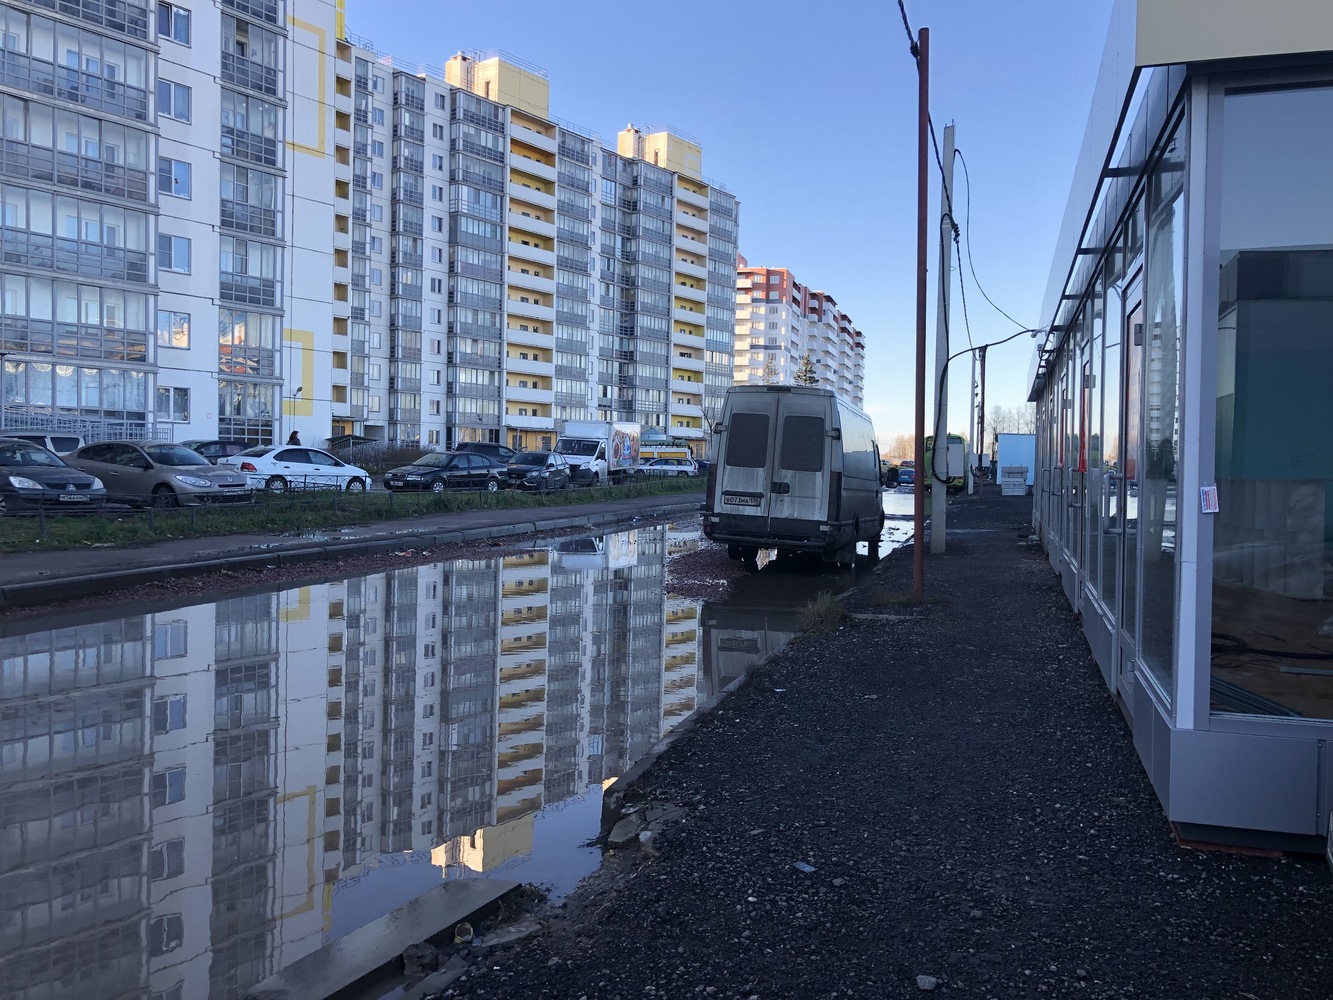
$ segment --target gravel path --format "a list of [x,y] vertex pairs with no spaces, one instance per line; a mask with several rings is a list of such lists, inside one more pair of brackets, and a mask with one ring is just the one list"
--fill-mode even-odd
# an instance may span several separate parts
[[1019,541],[1029,502],[996,498],[954,504],[949,555],[928,558],[928,604],[910,605],[910,548],[893,555],[849,603],[862,617],[829,636],[805,636],[669,750],[635,790],[645,800],[683,805],[688,815],[649,844],[615,852],[534,938],[486,953],[444,997],[726,998],[907,997],[923,992],[974,997],[1333,998],[1333,893],[1329,873],[1319,859],[1276,859],[1191,851],[1176,847],[1117,709],[1112,705],[1073,616],[1040,550]]

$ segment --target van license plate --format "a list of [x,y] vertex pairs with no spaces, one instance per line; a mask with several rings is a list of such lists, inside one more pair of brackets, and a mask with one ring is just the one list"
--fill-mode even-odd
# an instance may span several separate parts
[[728,494],[723,493],[723,504],[756,507],[761,506],[761,497],[757,496],[747,495]]

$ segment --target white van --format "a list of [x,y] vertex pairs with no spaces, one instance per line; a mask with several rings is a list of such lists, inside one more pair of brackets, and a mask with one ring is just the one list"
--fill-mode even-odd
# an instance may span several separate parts
[[868,541],[872,560],[878,556],[878,541],[884,522],[879,475],[879,455],[872,423],[867,415],[841,400],[831,390],[788,386],[737,386],[728,390],[714,444],[718,460],[710,470],[704,526],[705,537],[727,544],[730,557],[752,562],[761,548],[777,548],[780,554],[798,551],[819,552],[827,563],[853,563],[858,541]]

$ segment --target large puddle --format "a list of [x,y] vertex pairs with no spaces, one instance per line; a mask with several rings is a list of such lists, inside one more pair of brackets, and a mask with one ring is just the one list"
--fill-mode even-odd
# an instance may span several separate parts
[[[797,608],[820,590],[842,590],[851,578],[770,565],[740,581],[726,601],[693,600],[665,592],[668,561],[700,545],[696,520],[552,543],[503,557],[459,560],[0,638],[0,992],[6,999],[59,997],[239,998],[252,985],[447,879],[499,876],[544,886],[558,899],[596,867],[601,791],[681,720],[791,636]],[[911,496],[888,493],[885,550],[910,537]]]

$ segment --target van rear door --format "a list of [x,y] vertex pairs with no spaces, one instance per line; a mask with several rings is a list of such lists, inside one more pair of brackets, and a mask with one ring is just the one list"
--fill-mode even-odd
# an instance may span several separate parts
[[755,530],[766,530],[770,504],[769,488],[771,481],[771,445],[773,433],[772,405],[767,396],[745,394],[738,397],[726,420],[726,444],[720,471],[716,513],[756,518]]
[[828,514],[828,492],[831,473],[829,458],[828,416],[829,400],[828,396],[794,393],[784,397],[778,413],[779,418],[776,436],[776,454],[769,486],[771,495],[770,512],[772,529],[780,531],[779,521],[826,521]]

